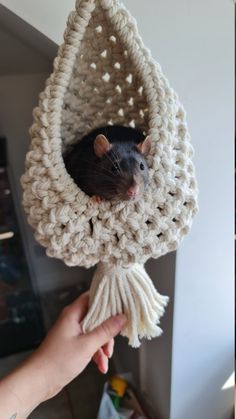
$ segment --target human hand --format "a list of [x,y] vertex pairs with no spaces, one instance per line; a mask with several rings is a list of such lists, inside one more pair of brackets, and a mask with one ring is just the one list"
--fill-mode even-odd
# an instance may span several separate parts
[[106,372],[108,368],[108,358],[112,356],[114,342],[113,337],[119,333],[126,323],[126,319],[124,315],[120,315],[112,317],[95,329],[87,334],[83,334],[80,323],[87,312],[88,306],[88,294],[85,293],[64,309],[56,322],[38,349],[22,364],[5,378],[0,381],[0,404],[2,417],[17,417],[17,419],[24,419],[42,402],[54,396],[66,385],[82,372],[89,362],[93,359],[97,364],[100,371]]
[[113,316],[91,332],[85,335],[82,331],[81,322],[86,314],[88,309],[88,302],[89,298],[88,293],[85,293],[68,306],[64,308],[58,319],[34,355],[37,360],[37,357],[42,364],[45,374],[45,382],[51,383],[48,392],[47,399],[58,393],[62,388],[82,372],[92,358],[102,373],[108,372],[108,361],[111,357],[113,353],[114,343],[113,337],[118,334],[126,323],[126,319],[124,315]]

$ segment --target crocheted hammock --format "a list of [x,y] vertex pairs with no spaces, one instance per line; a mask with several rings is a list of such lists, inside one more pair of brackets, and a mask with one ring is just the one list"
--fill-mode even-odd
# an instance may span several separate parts
[[[69,266],[84,266],[88,268],[98,263],[90,291],[90,307],[83,323],[84,332],[91,330],[110,316],[124,311],[129,321],[123,332],[133,347],[139,346],[141,337],[151,338],[162,333],[158,323],[168,299],[157,292],[145,270],[143,264],[151,257],[157,258],[177,248],[183,236],[188,232],[197,209],[197,189],[192,160],[193,152],[186,123],[185,113],[176,94],[170,87],[159,65],[153,60],[149,51],[145,48],[137,31],[136,23],[124,6],[117,0],[78,0],[75,9],[69,16],[63,44],[59,49],[53,72],[47,81],[45,89],[40,95],[39,104],[33,111],[34,122],[30,130],[32,141],[26,160],[26,171],[21,180],[24,191],[23,203],[30,224],[36,231],[35,236],[39,243],[46,247],[47,256],[61,259]],[[63,152],[68,146],[94,129],[109,124],[115,124],[139,128],[152,137],[152,146],[148,161],[150,176],[149,184],[141,199],[137,202],[108,202],[96,203],[77,186],[66,170],[63,160]]]

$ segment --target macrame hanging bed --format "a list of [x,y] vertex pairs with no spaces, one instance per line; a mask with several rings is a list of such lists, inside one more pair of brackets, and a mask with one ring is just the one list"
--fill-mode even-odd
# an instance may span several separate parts
[[[117,0],[78,0],[74,11],[69,16],[63,43],[54,62],[54,69],[46,84],[45,90],[40,94],[39,105],[33,111],[34,122],[30,131],[32,142],[26,157],[26,170],[21,180],[24,192],[23,203],[30,225],[36,230],[35,237],[40,244],[45,247],[48,256],[61,259],[69,266],[84,266],[88,268],[98,264],[90,290],[90,307],[83,323],[84,332],[91,330],[110,316],[123,311],[129,320],[122,334],[128,337],[130,345],[136,347],[140,345],[140,338],[150,338],[160,335],[159,320],[169,299],[157,292],[144,268],[144,263],[151,257],[156,258],[176,249],[184,235],[188,233],[197,208],[197,188],[192,160],[193,152],[187,127],[185,113],[176,94],[171,88],[160,67],[152,58],[150,52],[145,48],[137,30],[136,23],[124,6]],[[148,187],[137,202],[130,201],[116,203],[107,201],[96,203],[77,186],[66,170],[62,155],[67,147],[97,127],[114,124],[135,127],[150,135],[152,140],[151,152],[147,158],[150,176]]]

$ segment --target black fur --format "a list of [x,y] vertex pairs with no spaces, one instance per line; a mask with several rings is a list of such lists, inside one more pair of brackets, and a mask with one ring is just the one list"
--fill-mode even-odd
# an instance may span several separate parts
[[[135,181],[141,184],[143,189],[146,185],[148,178],[148,169],[146,161],[143,155],[137,150],[136,145],[146,138],[141,131],[133,128],[120,126],[114,126],[108,126],[96,129],[84,137],[79,141],[65,154],[64,159],[65,165],[68,172],[77,184],[84,192],[90,196],[95,195],[105,199],[111,200],[115,198],[120,199],[128,199],[127,194],[127,190]],[[113,146],[110,151],[101,158],[96,156],[93,145],[95,139],[99,134],[103,134]],[[142,163],[142,170],[139,168]]]

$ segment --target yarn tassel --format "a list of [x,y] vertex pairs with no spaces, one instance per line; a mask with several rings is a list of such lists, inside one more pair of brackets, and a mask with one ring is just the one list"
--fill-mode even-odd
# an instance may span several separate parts
[[160,321],[160,317],[164,314],[164,309],[168,302],[169,298],[158,293],[143,266],[139,264],[135,264],[131,267],[127,268],[123,268],[119,266],[113,266],[103,263],[99,263],[94,275],[90,291],[90,297],[89,310],[83,322],[83,331],[87,332],[93,329],[109,317],[120,313],[124,313],[128,319],[126,327],[122,330],[122,335],[129,339],[129,344],[133,347],[139,347],[141,343],[140,339],[145,337],[150,339],[161,335],[162,331],[158,325]]

